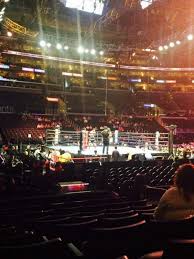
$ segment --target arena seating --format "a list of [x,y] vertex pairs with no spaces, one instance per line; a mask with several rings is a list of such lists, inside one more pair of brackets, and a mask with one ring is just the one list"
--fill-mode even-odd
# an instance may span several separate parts
[[[130,258],[135,259],[154,251],[162,251],[170,253],[166,249],[169,239],[185,239],[193,237],[194,220],[192,216],[184,220],[172,222],[162,222],[154,220],[153,215],[157,203],[161,196],[171,183],[176,168],[182,161],[175,163],[170,160],[156,160],[140,163],[140,161],[95,163],[69,164],[64,165],[61,173],[41,175],[36,175],[28,160],[23,164],[24,174],[20,174],[21,182],[14,188],[7,188],[7,192],[1,191],[0,214],[0,255],[5,254],[5,258],[10,258],[10,253],[15,253],[15,258],[23,258],[29,253],[34,257],[39,258],[44,253],[49,259],[54,256],[50,249],[58,250],[55,254],[61,258],[70,258],[80,256],[87,258],[115,258],[126,255]],[[74,181],[78,180],[89,183],[90,188],[88,191],[65,193],[55,184],[60,181]],[[16,174],[8,172],[5,168],[1,167],[0,183],[2,188],[2,177],[16,178]],[[175,248],[172,253],[176,253]]]
[[140,166],[140,162],[137,162],[105,163],[100,166],[95,163],[96,167],[87,168],[84,174],[84,171],[82,175],[84,181],[93,181],[97,186],[101,184],[105,184],[107,189],[108,188],[114,191],[124,193],[125,195],[129,194],[130,190],[132,191],[134,187],[135,181],[137,174],[143,175],[148,186],[159,187],[168,186],[172,183],[172,179],[176,168],[176,164],[174,164],[169,160],[165,160],[161,163],[156,163],[155,161],[151,162],[146,162]]
[[[62,129],[68,131],[76,131],[86,127],[88,131],[92,130],[95,126],[99,131],[106,125],[110,127],[113,132],[116,128],[120,131],[142,132],[154,132],[158,131],[163,132],[167,132],[158,122],[156,118],[150,117],[136,117],[132,118],[129,116],[114,116],[116,115],[108,116],[79,116],[75,115],[67,116],[63,116],[61,119],[60,116],[52,116],[23,114],[19,115],[15,114],[0,114],[1,131],[2,135],[5,141],[10,141],[13,143],[23,142],[24,143],[41,143],[45,137],[46,129],[54,128],[58,125],[61,125]],[[27,136],[31,133],[31,139]]]
[[[7,258],[23,258],[28,255],[29,258],[45,256],[48,258],[55,256],[62,258],[72,258],[76,257],[93,258],[116,258],[126,254],[129,258],[137,258],[147,253],[159,250],[164,250],[167,254],[167,249],[168,239],[188,238],[193,236],[192,230],[194,223],[193,217],[184,220],[173,222],[159,222],[146,218],[146,211],[150,212],[150,208],[154,209],[155,205],[146,200],[137,200],[131,201],[125,197],[118,197],[109,192],[83,192],[79,193],[72,193],[60,195],[49,195],[25,198],[17,198],[12,197],[7,200],[1,199],[0,220],[0,238],[1,242],[0,249],[0,254]],[[177,254],[177,251],[182,254],[184,241],[174,241],[173,246],[171,244],[171,254]],[[144,212],[139,211],[143,208]]]
[[[194,71],[192,21],[194,17],[194,1],[158,0],[136,0],[120,1],[93,0],[20,1],[0,0],[0,48],[1,52],[0,71],[0,211],[0,259],[69,259],[79,257],[89,259],[194,259],[194,214],[181,220],[167,221],[155,220],[154,213],[162,195],[173,183],[175,173],[180,164],[194,163],[194,147]],[[177,135],[173,137],[169,128],[171,124],[177,125]],[[109,145],[110,138],[110,148],[106,155],[101,156],[102,146]],[[109,127],[113,134],[99,134],[105,126]],[[68,133],[60,134],[60,130],[73,131]],[[99,8],[103,9],[101,15],[96,14]],[[117,146],[112,156],[113,144]],[[179,180],[179,175],[175,180],[180,187]],[[95,128],[96,132],[89,132]],[[169,148],[169,154],[165,153]]]
[[[20,143],[18,142],[27,143],[42,143],[42,142],[45,138],[46,129],[51,128],[55,128],[57,124],[58,125],[62,125],[63,129],[66,130],[77,130],[78,128],[74,121],[67,117],[63,117],[63,118],[64,119],[60,120],[59,116],[53,116],[35,115],[31,115],[25,114],[21,115],[11,114],[1,114],[0,116],[1,128],[1,132],[4,139],[4,141],[10,141],[13,143]],[[28,137],[30,133],[31,137]]]
[[106,125],[106,126],[110,127],[111,130],[119,129],[120,131],[141,132],[139,133],[148,132],[154,132],[158,131],[162,132],[166,132],[166,129],[160,125],[156,119],[157,118],[151,117],[153,116],[149,117],[140,116],[142,117],[134,116],[135,117],[127,116],[119,116],[115,115],[105,116],[87,116],[71,115],[67,117],[73,122],[76,129],[86,128],[90,130],[95,127],[99,130]]
[[168,118],[163,118],[162,121],[167,125],[176,125],[177,127],[177,132],[190,133],[192,133],[194,130],[194,120],[191,116],[191,118],[187,117],[174,117],[176,118],[170,117],[166,117]]
[[5,139],[12,142],[13,143],[17,143],[21,142],[26,143],[41,143],[42,141],[45,137],[45,130],[33,128],[10,128],[12,129],[6,128],[7,129],[2,128],[2,134],[4,135]]
[[[24,175],[17,170],[12,168],[11,177],[16,182],[20,182],[20,186],[7,187],[9,196],[13,194],[13,192],[20,196],[25,195],[33,195],[49,193],[56,193],[60,188],[56,186],[56,182],[68,182],[81,181],[84,183],[89,183],[89,189],[94,191],[99,190],[106,190],[115,192],[120,195],[128,197],[128,199],[143,199],[147,197],[156,200],[158,200],[164,192],[172,183],[174,173],[178,165],[167,160],[162,163],[146,162],[141,166],[138,161],[134,162],[105,162],[101,164],[96,162],[86,164],[84,163],[78,163],[64,164],[61,172],[47,174],[43,176],[36,176],[35,173],[37,169],[33,165],[33,160],[28,164],[30,166],[24,165]],[[2,173],[1,178],[6,177],[9,172],[7,169],[1,168]],[[149,212],[153,212],[151,207]],[[143,187],[145,184],[147,187]]]

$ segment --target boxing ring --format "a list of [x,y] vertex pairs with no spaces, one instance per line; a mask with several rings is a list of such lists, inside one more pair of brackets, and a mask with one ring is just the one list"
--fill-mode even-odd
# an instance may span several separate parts
[[[71,153],[76,154],[80,153],[84,155],[103,155],[103,138],[101,132],[97,131],[88,131],[84,130],[82,131],[64,131],[59,128],[54,129],[48,129],[46,132],[46,146],[51,149],[59,150],[63,150]],[[169,152],[169,133],[161,133],[157,132],[153,133],[143,133],[125,132],[121,132],[117,131],[112,132],[112,135],[109,139],[110,144],[109,147],[108,154],[111,155],[116,145],[118,150],[121,155],[132,154],[143,154],[152,155],[158,153],[165,153],[165,154]]]

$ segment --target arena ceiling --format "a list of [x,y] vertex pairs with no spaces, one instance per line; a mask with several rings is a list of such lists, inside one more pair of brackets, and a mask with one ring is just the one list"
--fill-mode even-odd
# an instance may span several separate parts
[[[174,56],[181,52],[186,58],[188,55],[188,48],[187,44],[184,40],[187,34],[194,32],[193,24],[194,18],[194,4],[193,0],[184,0],[92,0],[92,4],[89,6],[89,0],[35,0],[31,1],[27,0],[10,0],[10,6],[5,15],[30,30],[37,32],[39,35],[48,34],[52,37],[60,38],[73,35],[78,38],[82,37],[83,41],[91,41],[95,42],[97,38],[101,43],[107,42],[114,43],[119,46],[124,43],[125,47],[119,47],[120,50],[126,47],[142,49],[153,49],[158,50],[158,47],[179,40],[183,43],[176,49],[164,54],[167,58],[168,62],[175,60]],[[96,11],[102,15],[93,14]],[[190,55],[193,50],[189,47]],[[102,9],[97,8],[99,3]]]
[[[12,7],[8,15],[12,19],[22,23],[22,18],[18,19],[17,15],[14,11],[14,6],[17,13],[19,7],[24,21],[29,13],[33,15],[33,19],[24,23],[31,28],[35,28],[35,23],[39,26],[41,21],[44,27],[54,27],[58,22],[61,30],[63,22],[66,30],[65,24],[66,20],[71,21],[72,26],[67,29],[71,31],[77,30],[77,21],[78,17],[75,9],[71,9],[66,7],[77,7],[80,9],[79,16],[82,31],[91,31],[95,33],[111,32],[114,38],[115,32],[118,38],[118,33],[124,33],[128,42],[133,38],[138,42],[146,41],[146,44],[157,44],[157,41],[161,42],[168,38],[181,33],[191,27],[194,13],[194,4],[192,0],[187,0],[185,5],[185,0],[92,0],[92,5],[90,0],[36,0],[32,1],[26,0],[11,0],[10,3]],[[96,12],[102,15],[93,15]],[[82,11],[84,8],[85,12]]]

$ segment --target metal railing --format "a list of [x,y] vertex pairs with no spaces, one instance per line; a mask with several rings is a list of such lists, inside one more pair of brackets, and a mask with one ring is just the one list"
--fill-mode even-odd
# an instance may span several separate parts
[[[46,132],[46,145],[53,145],[76,146],[80,146],[80,148],[83,144],[87,146],[93,145],[100,146],[104,145],[103,144],[103,139],[102,135],[100,131],[96,131],[95,133],[91,133],[87,131],[83,132],[84,131],[65,131],[57,129],[48,129]],[[136,147],[136,146],[143,147],[149,147],[155,149],[167,148],[169,144],[169,133],[161,133],[157,136],[158,133],[142,133],[126,132],[122,132],[114,131],[109,139],[111,145],[118,145]]]

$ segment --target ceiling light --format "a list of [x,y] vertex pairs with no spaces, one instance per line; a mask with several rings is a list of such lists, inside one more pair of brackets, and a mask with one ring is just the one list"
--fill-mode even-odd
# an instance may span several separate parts
[[170,42],[169,46],[172,48],[175,46],[174,42]]
[[12,32],[8,31],[7,34],[8,37],[12,37],[13,33],[12,35]]
[[41,47],[45,47],[46,46],[46,42],[43,40],[41,40],[40,43],[39,43]]
[[79,54],[80,53],[83,53],[84,52],[84,48],[81,46],[79,46],[77,50]]
[[187,37],[187,38],[189,41],[193,40],[193,35],[191,34],[190,33]]
[[62,45],[59,43],[57,43],[56,47],[58,50],[62,49]]
[[92,49],[90,53],[93,55],[97,54],[96,53],[96,50],[94,49]]

